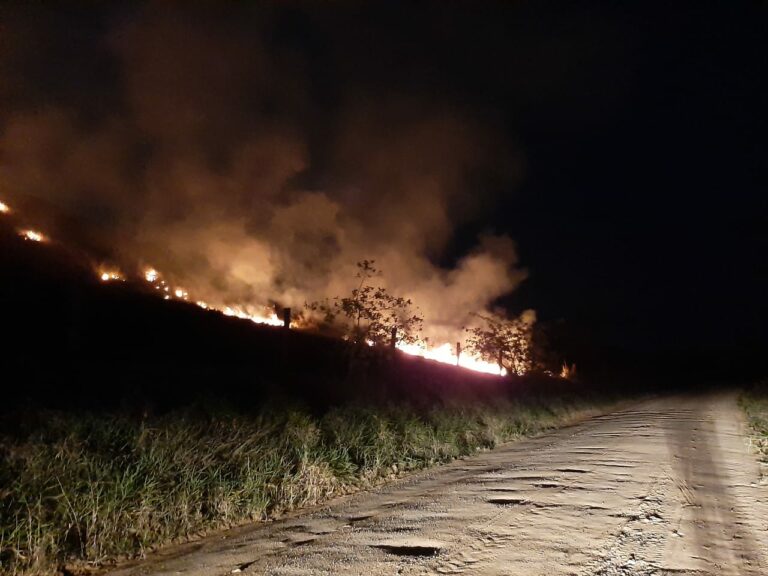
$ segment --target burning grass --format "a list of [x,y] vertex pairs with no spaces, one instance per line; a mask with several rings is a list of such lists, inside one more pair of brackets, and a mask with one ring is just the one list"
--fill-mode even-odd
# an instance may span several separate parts
[[401,473],[433,465],[569,422],[593,408],[589,404],[572,401],[507,403],[469,408],[441,408],[422,414],[404,406],[381,409],[349,406],[333,409],[319,418],[299,409],[266,409],[255,415],[187,408],[150,419],[124,415],[47,413],[18,419],[22,426],[5,435],[0,446],[0,527],[1,573],[14,574],[50,573],[64,566],[75,570],[107,564],[123,558],[139,557],[159,545],[192,537],[206,531],[252,520],[260,520],[385,480]]
[[754,433],[752,443],[760,455],[762,462],[767,465],[763,467],[763,475],[768,474],[768,380],[764,380],[752,386],[741,395],[740,399],[740,403],[747,415],[749,423]]

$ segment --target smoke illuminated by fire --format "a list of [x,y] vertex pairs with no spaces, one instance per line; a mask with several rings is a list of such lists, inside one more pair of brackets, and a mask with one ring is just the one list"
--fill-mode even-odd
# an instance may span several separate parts
[[[475,371],[502,376],[507,374],[507,370],[497,365],[466,353],[461,353],[459,347],[446,342],[436,346],[429,346],[425,340],[412,344],[401,342],[396,343],[396,348],[406,354],[456,366]],[[194,304],[204,310],[216,311],[230,317],[234,317],[269,326],[283,326],[285,322],[265,306],[260,313],[256,307],[248,305],[213,305],[203,300],[195,300]],[[145,267],[141,273],[143,280],[162,294],[165,300],[175,299],[187,302],[191,300],[188,291],[179,287],[171,288],[158,270],[153,267]],[[101,266],[97,270],[97,277],[104,283],[127,280],[125,275],[115,268]],[[19,230],[19,235],[27,241],[42,242],[49,240],[41,232],[29,229]],[[0,202],[0,212],[7,213],[11,210],[7,204]]]
[[[421,347],[400,346],[405,352],[456,365],[455,342],[464,340],[476,314],[488,312],[525,279],[513,240],[505,235],[480,232],[497,194],[515,188],[524,169],[524,153],[486,117],[449,99],[415,92],[372,89],[347,78],[328,92],[337,106],[315,101],[315,78],[307,73],[315,59],[299,44],[293,51],[274,41],[271,10],[229,8],[226,19],[204,7],[141,9],[104,19],[103,39],[69,59],[45,51],[69,40],[67,29],[32,23],[0,66],[0,86],[14,86],[14,98],[0,109],[0,179],[13,207],[23,197],[46,212],[45,230],[55,231],[57,243],[110,258],[110,267],[96,270],[101,282],[137,281],[165,300],[180,301],[258,323],[281,325],[273,306],[301,311],[306,303],[347,295],[355,283],[355,263],[370,258],[384,274],[380,287],[414,302],[424,320]],[[39,52],[62,71],[112,70],[93,81],[103,106],[91,107],[92,98],[72,99],[57,92],[59,83],[41,82],[39,75],[9,72],[35,70],[22,57]],[[493,372],[497,369],[462,352],[457,363],[470,369]],[[44,241],[41,233],[27,230],[26,240]]]
[[[273,326],[282,326],[283,322],[274,313],[270,313],[266,310],[261,314],[250,309],[250,307],[236,306],[215,306],[203,300],[195,300],[194,304],[204,310],[218,311],[227,316],[249,320],[258,324],[265,324]],[[164,299],[169,300],[172,298],[185,301],[190,301],[190,295],[188,291],[182,288],[177,288],[171,289],[163,278],[158,270],[152,267],[148,267],[143,270],[142,276],[147,283],[154,285],[155,289],[165,293]]]
[[[429,346],[424,340],[414,344],[400,342],[396,344],[397,349],[406,354],[425,358],[439,362],[455,365],[475,371],[498,375],[504,375],[508,372],[497,365],[465,353],[457,355],[458,350],[448,342],[437,346]],[[192,302],[201,309],[220,312],[226,316],[234,317],[269,326],[284,326],[284,321],[268,308],[264,307],[260,310],[256,307],[248,305],[213,305],[203,300],[196,300]],[[188,291],[179,287],[171,288],[156,268],[146,267],[141,273],[141,278],[160,292],[165,300],[174,299],[187,302],[191,300]],[[126,281],[126,276],[116,268],[100,266],[97,270],[98,279],[105,283],[119,281]],[[37,242],[47,241],[47,237],[35,230],[27,229],[19,231],[20,236],[26,240]],[[2,204],[5,213],[10,210],[6,204]]]
[[[447,342],[437,346],[430,346],[423,340],[413,344],[398,342],[396,348],[406,354],[421,357],[439,362],[458,366],[475,371],[498,375],[506,375],[507,371],[497,365],[465,353],[460,353],[458,348]],[[228,316],[270,326],[283,326],[285,322],[265,306],[260,313],[256,307],[248,305],[213,305],[203,300],[195,300],[194,304],[204,310],[216,311]],[[171,288],[158,270],[153,267],[145,267],[141,273],[143,280],[162,294],[165,300],[175,299],[187,302],[191,300],[188,291],[179,287]],[[116,268],[100,266],[97,270],[98,279],[105,283],[119,281],[126,281],[126,276]],[[36,230],[26,229],[19,231],[19,235],[27,241],[42,242],[47,240],[46,236]],[[0,202],[0,212],[7,213],[10,209],[7,204]]]

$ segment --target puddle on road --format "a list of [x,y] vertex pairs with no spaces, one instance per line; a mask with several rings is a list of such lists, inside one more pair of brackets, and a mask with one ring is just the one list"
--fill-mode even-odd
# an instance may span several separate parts
[[518,506],[525,505],[530,503],[529,501],[523,498],[505,497],[495,497],[494,498],[490,498],[486,501],[492,504],[504,506]]
[[426,541],[416,541],[412,542],[405,542],[374,544],[372,546],[398,556],[419,557],[423,557],[434,556],[440,553],[443,546],[441,543]]

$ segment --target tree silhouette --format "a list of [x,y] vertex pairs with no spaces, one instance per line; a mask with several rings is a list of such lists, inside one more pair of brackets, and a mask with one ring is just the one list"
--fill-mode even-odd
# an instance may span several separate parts
[[374,284],[373,279],[383,276],[381,272],[374,267],[375,260],[364,260],[357,263],[358,270],[355,276],[359,281],[356,287],[352,289],[350,295],[312,303],[306,306],[311,310],[322,313],[327,323],[341,325],[347,339],[358,344],[371,344],[375,346],[391,343],[393,330],[399,342],[413,343],[417,341],[424,319],[413,311],[412,300],[390,294],[387,289]]
[[475,316],[483,321],[483,325],[467,329],[469,336],[467,340],[467,349],[489,362],[496,362],[501,370],[506,369],[508,373],[520,375],[528,372],[531,368],[531,329],[535,318],[532,312],[527,312],[518,317],[510,320],[497,316],[487,316],[476,314]]

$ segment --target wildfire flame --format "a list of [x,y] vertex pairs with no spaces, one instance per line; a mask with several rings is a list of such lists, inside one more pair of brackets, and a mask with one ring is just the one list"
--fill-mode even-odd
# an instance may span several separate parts
[[10,211],[10,207],[6,204],[1,201],[0,202],[0,213],[9,213]]
[[147,282],[153,283],[158,280],[159,276],[159,275],[158,271],[152,268],[147,268],[144,272],[144,276]]
[[31,230],[23,230],[19,232],[20,236],[26,240],[30,241],[39,242],[43,242],[48,239],[41,233],[37,231]]
[[397,343],[395,348],[407,354],[422,357],[439,362],[458,366],[475,371],[502,376],[507,374],[507,370],[493,363],[487,362],[467,354],[461,354],[457,358],[454,346],[448,343],[438,346],[429,348],[425,343],[410,344],[404,343]]
[[119,271],[113,270],[101,270],[99,273],[99,277],[101,281],[105,282],[116,281],[123,281],[125,280],[123,276]]
[[[425,342],[413,344],[396,343],[396,348],[406,354],[422,357],[439,362],[459,366],[470,370],[503,376],[508,372],[495,364],[463,353],[457,358],[455,348],[449,343],[431,347]],[[204,310],[216,311],[228,316],[248,320],[255,323],[273,326],[282,326],[283,322],[275,313],[265,308],[262,313],[256,312],[250,306],[217,306],[201,300],[195,300],[194,304]],[[171,289],[158,270],[152,267],[148,267],[143,270],[143,279],[163,294],[164,300],[177,299],[189,302],[189,293],[184,289],[179,287]],[[125,281],[125,277],[120,271],[113,269],[98,269],[98,276],[102,282]],[[47,237],[38,231],[28,229],[19,231],[19,235],[26,240],[37,242],[47,242]],[[0,213],[11,212],[8,206],[0,201]]]
[[[265,310],[265,314],[255,313],[248,308],[239,306],[217,306],[202,300],[197,300],[193,303],[202,309],[207,310],[216,311],[228,316],[249,320],[258,324],[265,324],[273,326],[282,326],[283,322],[273,313],[269,313]],[[186,301],[190,301],[190,296],[188,291],[179,287],[172,289],[162,277],[161,273],[156,269],[152,267],[148,267],[143,270],[143,276],[146,282],[154,285],[156,290],[163,292],[165,301],[173,298]]]
[[247,312],[241,308],[237,307],[229,307],[229,306],[220,311],[227,316],[231,316],[243,319],[246,319],[258,324],[265,324],[273,326],[283,326],[283,321],[278,318],[276,314],[272,313],[268,315],[255,314]]

